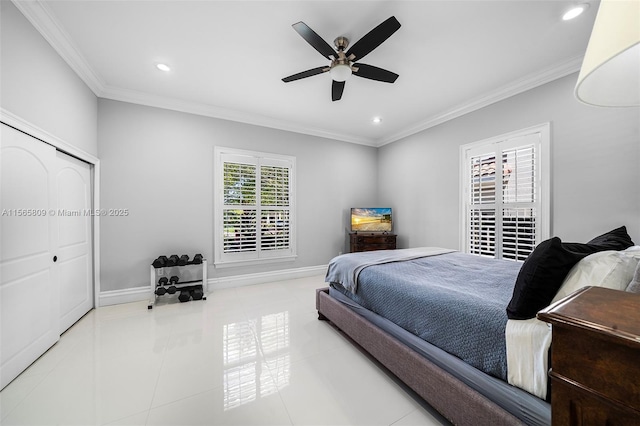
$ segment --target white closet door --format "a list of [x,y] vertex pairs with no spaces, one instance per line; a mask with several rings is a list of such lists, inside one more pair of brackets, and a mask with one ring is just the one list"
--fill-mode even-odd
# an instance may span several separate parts
[[57,245],[56,218],[51,212],[57,210],[55,177],[56,165],[56,152],[54,148],[1,123],[0,144],[0,242],[0,388],[4,387],[59,339],[59,295],[54,258]]
[[65,331],[85,314],[93,308],[93,287],[92,236],[92,217],[90,213],[92,207],[91,186],[91,172],[89,164],[57,151],[58,168],[56,173],[57,199],[57,234],[58,248],[56,252],[58,258],[56,266],[60,292],[60,333]]

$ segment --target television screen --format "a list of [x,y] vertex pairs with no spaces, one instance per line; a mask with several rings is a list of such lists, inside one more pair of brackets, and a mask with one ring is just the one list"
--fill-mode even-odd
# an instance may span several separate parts
[[392,208],[351,208],[351,232],[392,232]]

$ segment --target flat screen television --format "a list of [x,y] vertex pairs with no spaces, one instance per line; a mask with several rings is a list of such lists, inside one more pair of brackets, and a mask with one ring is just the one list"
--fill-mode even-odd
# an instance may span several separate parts
[[393,228],[392,215],[392,208],[351,208],[351,232],[391,232]]

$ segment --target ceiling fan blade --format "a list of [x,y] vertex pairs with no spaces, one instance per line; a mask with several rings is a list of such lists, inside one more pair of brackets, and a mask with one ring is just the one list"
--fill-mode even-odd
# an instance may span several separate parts
[[353,59],[354,61],[364,57],[381,44],[395,32],[399,29],[401,25],[394,16],[392,16],[373,29],[363,37],[351,46],[351,48],[346,52],[346,56],[354,55]]
[[336,58],[337,54],[331,46],[309,27],[302,21],[291,25],[298,33],[301,36],[313,47],[321,54],[328,59]]
[[324,72],[329,71],[330,67],[324,66],[323,67],[319,67],[308,70],[289,76],[282,79],[283,82],[289,82],[313,76]]
[[344,90],[345,82],[338,82],[334,80],[332,80],[332,101],[337,101],[341,99]]
[[360,63],[356,63],[352,65],[359,70],[353,72],[354,75],[365,78],[383,82],[394,83],[399,75],[390,71],[384,69],[369,65]]

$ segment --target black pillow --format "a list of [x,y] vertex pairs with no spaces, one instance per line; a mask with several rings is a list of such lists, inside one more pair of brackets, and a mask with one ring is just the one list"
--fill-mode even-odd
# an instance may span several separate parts
[[623,226],[596,237],[588,242],[587,244],[593,244],[605,247],[603,250],[617,250],[615,251],[623,250],[634,245],[634,243],[628,233],[625,226]]
[[618,228],[596,237],[585,244],[577,243],[564,243],[557,237],[544,241],[537,246],[524,262],[517,277],[512,297],[507,308],[507,318],[520,320],[534,318],[537,312],[550,304],[570,270],[578,261],[592,253],[608,250],[623,250],[634,245],[624,225]]
[[560,238],[554,237],[540,243],[528,257],[523,264],[517,277],[512,297],[507,308],[507,315],[509,319],[521,320],[534,318],[537,312],[550,304],[571,268],[580,260],[588,255],[605,249],[593,244],[563,243]]

